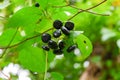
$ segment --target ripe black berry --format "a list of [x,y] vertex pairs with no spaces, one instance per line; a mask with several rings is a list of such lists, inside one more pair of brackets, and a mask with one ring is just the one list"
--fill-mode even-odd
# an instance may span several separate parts
[[66,46],[65,45],[64,41],[60,41],[58,45],[60,49],[62,49]]
[[43,33],[45,34],[42,34],[41,38],[44,43],[47,43],[50,39],[51,41],[51,35],[47,33]]
[[53,36],[56,38],[60,37],[61,33],[61,31],[59,30],[57,30],[53,32]]
[[60,49],[57,49],[53,50],[53,53],[57,55],[59,55],[63,53],[64,52]]
[[69,22],[69,21],[65,23],[65,27],[69,30],[73,30],[74,26],[74,23],[73,22]]
[[62,32],[66,35],[69,35],[70,33],[70,32],[67,28],[63,27],[61,28]]
[[52,49],[57,49],[58,47],[57,43],[55,41],[51,40],[48,41],[48,46]]
[[49,51],[49,47],[47,46],[42,46],[42,47],[44,50]]
[[35,3],[35,7],[39,7],[41,5],[39,3]]
[[67,52],[69,52],[73,51],[76,47],[76,45],[71,45],[73,46],[69,46],[67,50]]
[[59,20],[55,20],[53,23],[54,28],[59,29],[63,26],[63,23]]

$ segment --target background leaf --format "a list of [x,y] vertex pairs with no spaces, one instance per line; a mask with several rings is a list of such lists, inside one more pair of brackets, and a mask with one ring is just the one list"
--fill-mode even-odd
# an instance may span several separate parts
[[92,52],[92,47],[93,49],[91,41],[85,36],[82,34],[79,35],[75,37],[77,38],[74,39],[77,44],[79,49],[80,49],[80,54],[82,54],[78,57],[76,58],[81,61],[82,61],[86,59]]
[[64,78],[60,73],[56,72],[52,72],[51,75],[53,79],[51,80],[64,80]]

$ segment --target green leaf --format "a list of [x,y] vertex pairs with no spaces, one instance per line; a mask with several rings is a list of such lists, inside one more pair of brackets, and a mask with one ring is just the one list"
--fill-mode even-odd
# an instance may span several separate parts
[[13,3],[18,6],[19,5],[26,3],[25,2],[25,0],[12,0],[12,4]]
[[50,20],[46,18],[43,18],[37,25],[35,29],[35,31],[40,33],[43,32],[51,27],[53,27],[53,22]]
[[50,15],[51,15],[53,19],[59,19],[63,21],[66,21],[69,17],[70,19],[70,15],[71,16],[77,12],[77,10],[73,8],[69,7],[58,8],[54,8],[52,7],[48,9]]
[[34,72],[44,72],[45,70],[45,54],[42,49],[43,48],[32,47],[28,47],[23,49],[22,49],[19,54],[19,60],[23,67],[24,67]]
[[74,38],[75,43],[77,43],[78,47],[80,50],[81,55],[77,57],[77,60],[82,61],[86,59],[91,53],[93,48],[92,45],[91,41],[84,35],[82,34],[80,34]]
[[29,25],[36,24],[37,21],[39,20],[41,13],[40,9],[33,7],[27,7],[23,8],[18,11],[13,15],[12,16],[8,21],[7,25],[5,26],[10,27],[28,27],[29,29]]
[[45,10],[47,9],[45,8],[49,8],[50,4],[52,6],[56,5],[54,6],[65,5],[65,1],[63,0],[37,0],[35,1],[39,3],[41,8]]
[[65,0],[48,0],[48,3],[53,6],[65,5]]
[[64,78],[60,73],[56,72],[52,72],[51,75],[53,79],[51,80],[64,80]]
[[[4,31],[0,37],[0,46],[7,46],[9,44],[16,32],[16,29],[8,29]],[[17,33],[12,42],[11,45],[15,44],[21,41],[23,37],[21,36],[19,31],[17,31]]]
[[18,11],[14,14],[13,14],[11,18],[9,18],[8,23],[7,22],[6,27],[11,27],[12,28],[19,27],[24,30],[25,30],[26,34],[32,34],[30,33],[34,32],[34,28],[36,27],[36,23],[37,23],[41,16],[41,14],[42,14],[40,9],[35,7],[27,7],[23,8]]
[[55,56],[52,51],[49,51],[48,54],[48,61],[49,63],[53,61]]

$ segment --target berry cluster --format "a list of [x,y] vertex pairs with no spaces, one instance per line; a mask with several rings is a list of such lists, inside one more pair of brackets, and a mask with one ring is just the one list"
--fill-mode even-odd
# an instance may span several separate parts
[[[44,43],[47,43],[47,45],[43,45],[42,47],[44,50],[49,51],[51,49],[52,49],[54,54],[62,54],[63,53],[63,49],[64,49],[66,44],[65,44],[64,40],[59,41],[57,42],[51,39],[51,35],[47,33],[43,33],[45,34],[42,34],[41,38]],[[59,38],[62,34],[62,33],[67,36],[71,35],[70,34],[70,30],[73,30],[74,26],[74,23],[69,21],[65,23],[65,26],[63,26],[63,24],[60,20],[56,20],[53,22],[53,26],[56,30],[52,33],[54,34],[52,34],[54,38]],[[72,45],[68,47],[66,51],[69,52],[73,51],[77,46],[76,45]]]

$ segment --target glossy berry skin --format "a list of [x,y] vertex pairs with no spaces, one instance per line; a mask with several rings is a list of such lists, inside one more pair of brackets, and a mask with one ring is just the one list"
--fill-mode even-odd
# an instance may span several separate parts
[[73,30],[74,26],[74,23],[69,21],[65,23],[65,27],[69,30]]
[[39,3],[35,3],[35,7],[39,7],[41,5]]
[[53,23],[53,27],[57,29],[60,29],[63,25],[63,23],[59,20],[55,20]]
[[54,52],[53,53],[57,55],[60,55],[64,52],[60,49],[56,49],[52,51]]
[[48,46],[52,49],[57,49],[58,47],[57,43],[55,41],[51,40],[48,41]]
[[51,35],[47,33],[43,33],[45,34],[42,34],[41,38],[44,43],[47,43],[50,39],[51,41]]
[[66,27],[62,27],[61,30],[65,35],[69,35],[70,33],[70,32]]
[[48,46],[42,46],[43,49],[47,51],[49,51],[50,50]]
[[62,49],[66,46],[65,45],[64,41],[60,41],[58,45],[60,49]]
[[76,47],[76,45],[71,45],[73,46],[69,46],[67,50],[67,52],[69,52],[73,51]]
[[61,35],[61,31],[59,30],[57,30],[53,32],[53,36],[56,38],[60,37]]

